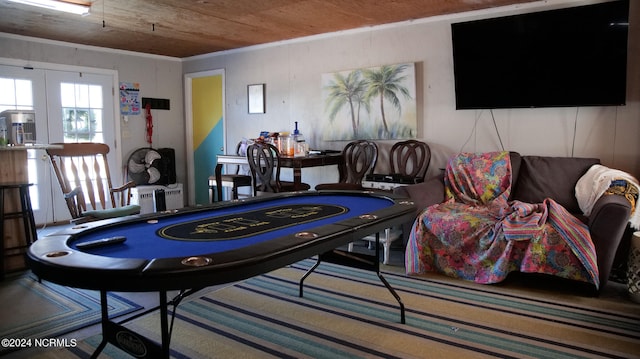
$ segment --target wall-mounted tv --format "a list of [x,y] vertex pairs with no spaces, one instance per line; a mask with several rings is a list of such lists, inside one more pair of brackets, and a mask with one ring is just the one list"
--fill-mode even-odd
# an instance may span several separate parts
[[629,0],[625,0],[524,14],[451,24],[455,83],[456,109],[464,109],[599,106],[616,106],[626,104],[627,50],[628,18]]

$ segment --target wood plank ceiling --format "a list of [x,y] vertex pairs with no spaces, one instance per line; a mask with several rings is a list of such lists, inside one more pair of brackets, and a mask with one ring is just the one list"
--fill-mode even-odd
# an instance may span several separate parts
[[0,0],[0,32],[88,45],[175,57],[180,58],[325,33],[391,23],[440,15],[529,2],[534,0],[96,0],[92,2],[90,15],[84,16],[63,13]]

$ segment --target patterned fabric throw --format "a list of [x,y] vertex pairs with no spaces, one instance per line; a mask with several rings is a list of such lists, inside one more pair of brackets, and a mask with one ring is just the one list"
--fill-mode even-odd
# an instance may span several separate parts
[[508,152],[492,152],[480,154],[462,153],[448,162],[445,177],[446,201],[425,209],[415,222],[406,251],[405,261],[407,273],[414,274],[426,271],[439,271],[451,276],[483,283],[495,283],[504,280],[509,273],[515,271],[534,273],[544,273],[591,283],[598,287],[599,281],[595,252],[587,227],[556,202],[548,198],[542,203],[532,204],[508,200],[511,190],[511,166]]
[[610,187],[603,193],[606,195],[620,195],[624,197],[628,200],[631,205],[631,213],[634,213],[637,205],[639,194],[638,188],[632,183],[624,179],[617,179],[612,181]]

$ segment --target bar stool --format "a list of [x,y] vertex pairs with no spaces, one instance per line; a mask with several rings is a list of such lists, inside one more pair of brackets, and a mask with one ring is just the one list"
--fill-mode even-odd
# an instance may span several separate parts
[[223,187],[230,187],[232,190],[232,199],[238,199],[238,187],[244,187],[253,185],[251,176],[238,174],[222,174],[222,164],[217,164],[215,170],[215,175],[209,177],[209,192],[210,202],[218,201],[222,201],[222,191]]
[[[222,193],[222,187],[231,188],[232,194],[232,199],[238,199],[238,187],[252,187],[252,177],[241,173],[241,165],[237,165],[235,173],[222,174],[223,164],[218,163],[215,168],[214,176],[209,176],[209,195],[210,203],[223,200]],[[246,156],[246,150],[244,149],[242,141],[237,143],[235,152],[237,156]]]
[[[29,183],[8,182],[0,185],[0,234],[4,240],[0,248],[0,279],[4,279],[5,269],[5,251],[9,250],[26,248],[37,239],[36,227],[29,192],[29,187],[33,184]],[[5,248],[4,238],[5,240],[4,223],[8,219],[21,218],[23,223],[25,235],[25,244],[21,246]],[[12,212],[5,213],[5,191],[19,189],[20,207],[20,211]]]

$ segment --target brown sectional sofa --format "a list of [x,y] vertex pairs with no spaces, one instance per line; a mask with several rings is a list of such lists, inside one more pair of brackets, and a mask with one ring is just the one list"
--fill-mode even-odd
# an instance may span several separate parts
[[[600,288],[603,288],[610,275],[616,254],[627,225],[631,211],[631,205],[625,197],[616,195],[604,195],[600,197],[594,206],[590,215],[586,217],[582,214],[575,196],[575,187],[577,182],[592,165],[601,163],[598,159],[588,158],[530,156],[522,156],[515,152],[511,152],[510,156],[512,167],[512,190],[510,200],[518,200],[531,203],[540,203],[546,198],[551,198],[562,205],[570,212],[587,224],[596,250],[600,281]],[[418,209],[417,216],[422,209],[434,204],[440,203],[445,200],[443,174],[418,184],[396,188],[394,192],[412,199]],[[405,241],[411,228],[412,222],[404,225]]]

